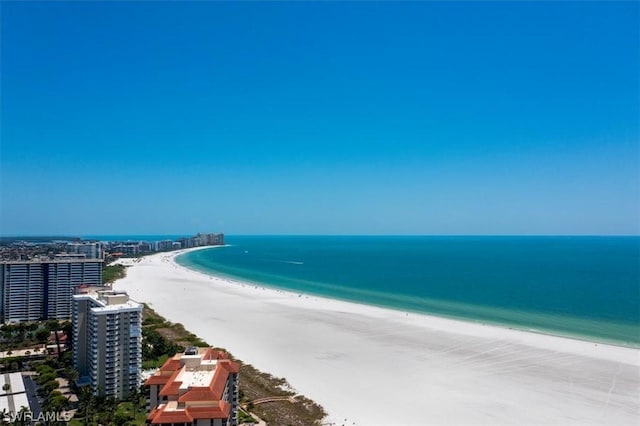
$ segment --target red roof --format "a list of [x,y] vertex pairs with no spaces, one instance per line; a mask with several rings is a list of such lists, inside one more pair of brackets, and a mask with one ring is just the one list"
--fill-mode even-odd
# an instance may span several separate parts
[[224,419],[229,417],[231,406],[230,404],[224,401],[219,401],[217,406],[204,406],[196,407],[192,406],[185,408],[194,419]]
[[[230,361],[227,353],[210,349],[208,349],[202,358],[208,360],[213,358],[218,359],[216,370],[209,386],[200,388],[193,388],[192,390],[203,390],[207,389],[214,394],[215,399],[221,399],[229,374],[239,372],[239,364]],[[158,372],[146,380],[145,385],[163,385],[160,392],[160,396],[178,395],[181,382],[175,380],[182,368],[179,358],[169,358],[163,365]],[[193,395],[186,396],[191,390],[188,390],[179,400],[196,400]],[[173,372],[169,377],[169,372]]]
[[167,404],[162,405],[158,408],[153,409],[147,418],[153,424],[192,423],[194,419],[225,419],[229,417],[231,408],[230,404],[224,401],[217,401],[217,405],[192,407],[190,406],[183,409],[173,410],[166,410]]
[[160,369],[160,371],[174,371],[178,369],[180,369],[181,366],[180,359],[172,358],[168,358],[165,362]]
[[183,395],[179,397],[178,402],[206,401],[214,401],[218,399],[212,391],[207,388],[191,388],[186,391]]
[[237,373],[239,370],[239,365],[230,361],[226,360],[222,360],[218,362],[218,363],[211,383],[209,387],[213,393],[218,399],[222,398],[226,383],[230,373]]
[[154,385],[165,385],[170,378],[170,376],[156,375],[152,375],[154,376],[150,376],[145,382],[146,387],[147,386]]
[[161,367],[160,370],[150,377],[145,381],[145,385],[165,385],[172,377],[176,375],[175,373],[181,369],[180,359],[169,358],[165,362]]
[[175,380],[182,369],[177,369],[179,370],[175,370],[168,380],[167,384],[164,385],[160,392],[161,397],[162,396],[176,395],[179,393],[179,389],[182,382]]
[[166,405],[164,405],[159,408],[152,411],[147,418],[153,424],[161,424],[184,423],[193,423],[193,417],[189,414],[188,410],[174,410],[166,411]]
[[[163,404],[151,411],[147,419],[153,424],[184,423],[191,423],[195,419],[224,419],[229,417],[231,407],[229,403],[221,400],[227,383],[231,374],[237,374],[240,368],[239,364],[230,360],[228,353],[209,348],[203,354],[203,360],[217,360],[215,371],[209,384],[205,386],[196,386],[190,387],[181,396],[180,391],[181,381],[177,380],[178,376],[186,367],[182,365],[178,356],[168,359],[156,374],[147,379],[145,385],[161,385],[160,396],[167,396],[171,401],[176,401],[180,409],[174,409],[166,411],[167,405]],[[197,403],[198,406],[190,406],[191,403]]]
[[57,335],[59,343],[62,344],[66,343],[68,338],[67,334],[63,331],[51,331],[49,336],[48,339],[49,342],[54,343],[56,342],[56,335]]
[[217,350],[209,347],[203,356],[204,361],[205,360],[222,359],[229,359],[229,354],[224,351]]

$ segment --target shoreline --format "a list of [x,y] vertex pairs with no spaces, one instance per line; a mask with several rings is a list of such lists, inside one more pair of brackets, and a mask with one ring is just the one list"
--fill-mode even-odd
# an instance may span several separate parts
[[[203,247],[153,255],[129,263],[133,265],[125,278],[116,282],[113,287],[128,291],[132,298],[148,303],[171,321],[180,322],[188,329],[213,344],[226,347],[239,357],[261,369],[285,378],[298,390],[323,406],[329,414],[328,420],[359,424],[378,424],[391,421],[399,424],[440,423],[609,423],[613,418],[617,424],[632,424],[640,414],[640,353],[637,349],[415,313],[295,293],[209,275],[177,264],[175,256]],[[380,406],[381,399],[411,407],[398,412],[391,403]],[[400,388],[403,396],[382,396]],[[593,400],[606,402],[600,409],[593,406]],[[397,370],[385,368],[390,362]],[[467,409],[460,410],[460,404],[468,404]],[[514,394],[524,397],[514,401]]]
[[171,258],[177,266],[189,272],[197,273],[207,277],[211,277],[238,285],[249,285],[277,292],[283,292],[296,297],[301,294],[305,297],[309,297],[327,301],[335,301],[392,311],[398,313],[424,316],[430,318],[435,318],[499,328],[529,333],[599,344],[634,349],[640,349],[640,342],[635,343],[631,342],[597,337],[586,334],[572,333],[568,332],[564,334],[556,330],[542,328],[532,328],[531,326],[479,319],[471,317],[458,317],[451,315],[432,313],[409,309],[402,309],[398,307],[346,299],[337,298],[313,293],[297,292],[286,288],[260,282],[246,280],[221,273],[210,273],[182,265],[177,262],[175,258],[192,251],[229,246],[225,244],[221,246],[200,247],[182,250]]
[[[205,278],[213,278],[227,284],[243,287],[247,286],[266,291],[271,291],[292,298],[301,298],[312,299],[321,303],[343,303],[357,306],[364,310],[369,308],[378,309],[388,314],[406,316],[413,315],[420,316],[429,321],[441,320],[445,322],[450,321],[457,326],[472,325],[501,329],[502,330],[548,337],[571,341],[581,342],[591,345],[602,345],[627,349],[638,350],[640,346],[623,345],[618,342],[607,342],[592,340],[578,336],[567,336],[541,330],[513,327],[500,323],[485,322],[480,320],[475,321],[462,318],[443,316],[408,310],[395,309],[391,307],[376,305],[301,292],[297,293],[290,290],[271,286],[262,283],[247,281],[230,276],[211,274],[187,267],[178,263],[175,258],[188,252],[221,247],[225,247],[227,245],[219,246],[200,247],[185,249],[171,256],[170,261],[178,268],[182,268],[185,272],[198,274]],[[528,341],[525,336],[521,336],[524,341]]]

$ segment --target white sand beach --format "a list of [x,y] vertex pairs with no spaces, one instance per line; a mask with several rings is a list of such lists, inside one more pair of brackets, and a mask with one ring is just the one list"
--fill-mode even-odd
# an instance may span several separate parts
[[296,390],[321,404],[329,414],[328,421],[341,425],[509,424],[580,424],[637,425],[640,421],[640,350],[600,344],[403,312],[284,292],[226,279],[210,277],[178,266],[172,259],[182,251],[146,256],[127,270],[127,277],[113,284],[115,289],[127,291],[134,300],[147,303],[170,321],[178,322],[211,344],[226,348],[236,356],[264,371],[286,378]]

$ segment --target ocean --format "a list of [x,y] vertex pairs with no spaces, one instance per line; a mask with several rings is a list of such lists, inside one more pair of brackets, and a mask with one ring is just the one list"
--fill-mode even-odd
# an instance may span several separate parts
[[635,347],[640,347],[640,237],[532,237],[332,236],[227,236],[226,241],[230,246],[191,252],[177,257],[177,263],[210,274],[235,278],[265,286],[412,312],[417,312],[520,329]]

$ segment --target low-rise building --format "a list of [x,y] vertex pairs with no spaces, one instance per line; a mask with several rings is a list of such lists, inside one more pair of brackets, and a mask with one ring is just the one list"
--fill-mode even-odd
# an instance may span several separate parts
[[230,360],[227,353],[210,348],[188,348],[184,353],[175,355],[164,363],[160,370],[148,379],[145,384],[149,390],[150,413],[147,418],[147,424],[154,425],[237,426],[238,383],[239,364]]
[[1,424],[9,424],[14,422],[19,412],[25,410],[30,413],[31,409],[21,373],[9,373],[0,375],[0,412],[4,416],[0,416],[0,420],[9,421]]

